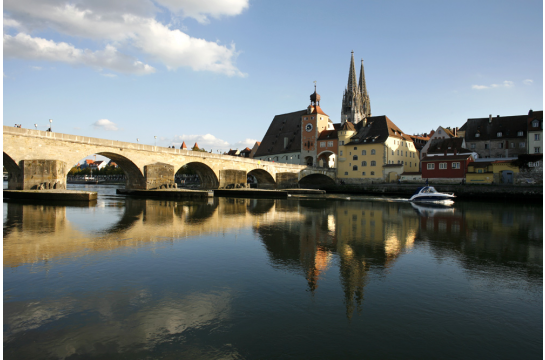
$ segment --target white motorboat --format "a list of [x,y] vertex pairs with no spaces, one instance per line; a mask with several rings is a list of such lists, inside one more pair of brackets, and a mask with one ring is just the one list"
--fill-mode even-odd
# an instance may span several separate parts
[[453,200],[456,196],[452,193],[445,193],[437,192],[434,187],[428,186],[418,188],[414,195],[408,201],[415,202],[433,202],[449,200]]

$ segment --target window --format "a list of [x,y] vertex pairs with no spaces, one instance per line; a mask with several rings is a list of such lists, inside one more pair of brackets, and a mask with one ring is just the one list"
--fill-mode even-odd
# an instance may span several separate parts
[[328,141],[327,144],[328,147],[333,147],[333,141]]
[[458,162],[453,162],[452,165],[452,169],[460,169],[460,163]]
[[483,169],[479,169],[478,168],[477,173],[483,173]]
[[440,130],[438,130],[438,134],[442,134],[442,131]]
[[362,176],[365,176],[367,174],[364,172],[362,172]]
[[519,144],[519,148],[524,148],[525,146],[525,142],[520,142]]
[[354,147],[354,150],[357,150],[357,147]]
[[519,136],[523,136],[523,131],[518,131],[517,135]]
[[399,150],[397,150],[397,155],[399,155]]
[[340,156],[343,156],[343,151],[341,149],[340,154]]
[[407,154],[407,150],[405,153],[406,158],[408,155]]
[[447,169],[447,163],[446,163],[442,162],[444,163],[439,163],[439,169]]
[[376,161],[371,161],[371,166],[376,166]]
[[481,137],[480,136],[480,133],[476,133],[475,136],[477,138]]
[[392,155],[396,154],[395,153],[393,149],[392,151]]
[[304,117],[304,120],[308,120],[308,117]]
[[348,172],[345,172],[344,175],[348,175]]
[[541,153],[541,148],[539,147],[535,147],[534,149],[534,153]]
[[344,141],[340,141],[340,145],[344,145]]
[[504,147],[504,146],[503,142],[502,142],[498,144],[498,148],[503,149]]
[[535,141],[539,141],[540,139],[540,134],[534,134],[534,139]]
[[515,143],[513,142],[511,142],[511,148],[515,148]]
[[320,141],[320,146],[321,148],[326,147],[326,142],[322,141],[321,143]]
[[484,148],[487,149],[489,149],[489,144],[484,144]]
[[371,175],[375,175],[375,172],[371,172]]
[[362,161],[362,165],[361,163],[362,166],[367,166],[367,162],[366,161]]
[[535,120],[532,122],[532,127],[538,127],[539,125],[539,121]]
[[435,168],[435,164],[433,163],[428,163],[427,165],[427,169],[430,170],[434,170]]
[[366,155],[366,150],[362,150],[362,155]]
[[356,155],[354,155],[353,158],[353,160],[358,160],[358,156]]
[[498,132],[497,135],[497,137],[502,137],[502,132]]
[[358,166],[356,165],[353,166],[353,171],[357,171],[358,170]]
[[372,149],[371,151],[371,155],[375,155],[376,153],[375,149]]

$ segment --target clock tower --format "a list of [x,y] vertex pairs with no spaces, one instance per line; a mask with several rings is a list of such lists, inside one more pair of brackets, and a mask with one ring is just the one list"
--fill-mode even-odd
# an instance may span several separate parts
[[317,141],[319,136],[322,131],[327,130],[331,127],[328,115],[323,112],[320,107],[320,96],[316,91],[316,81],[315,84],[315,89],[314,93],[310,95],[310,104],[307,109],[306,113],[301,116],[301,165],[317,166],[318,145]]

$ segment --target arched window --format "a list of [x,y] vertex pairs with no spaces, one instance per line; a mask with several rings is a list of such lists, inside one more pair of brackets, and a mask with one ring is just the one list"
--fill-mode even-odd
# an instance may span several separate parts
[[366,150],[362,150],[362,155],[366,156],[364,155],[366,155]]
[[354,155],[353,158],[353,160],[358,160],[358,156],[356,155]]
[[371,166],[376,166],[376,161],[371,161]]
[[362,166],[367,166],[367,162],[366,161],[362,161]]
[[354,171],[357,171],[358,170],[358,166],[356,165],[354,165],[353,168]]
[[376,153],[375,149],[372,149],[371,151],[371,155],[375,155]]
[[375,175],[375,172],[373,171],[372,170],[371,175]]

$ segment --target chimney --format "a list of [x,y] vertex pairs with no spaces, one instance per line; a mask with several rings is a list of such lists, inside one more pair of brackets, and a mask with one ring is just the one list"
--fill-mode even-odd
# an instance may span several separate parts
[[490,114],[489,117],[489,123],[492,123],[492,114]]
[[458,155],[457,154],[457,150],[455,146],[454,151],[454,156]]

